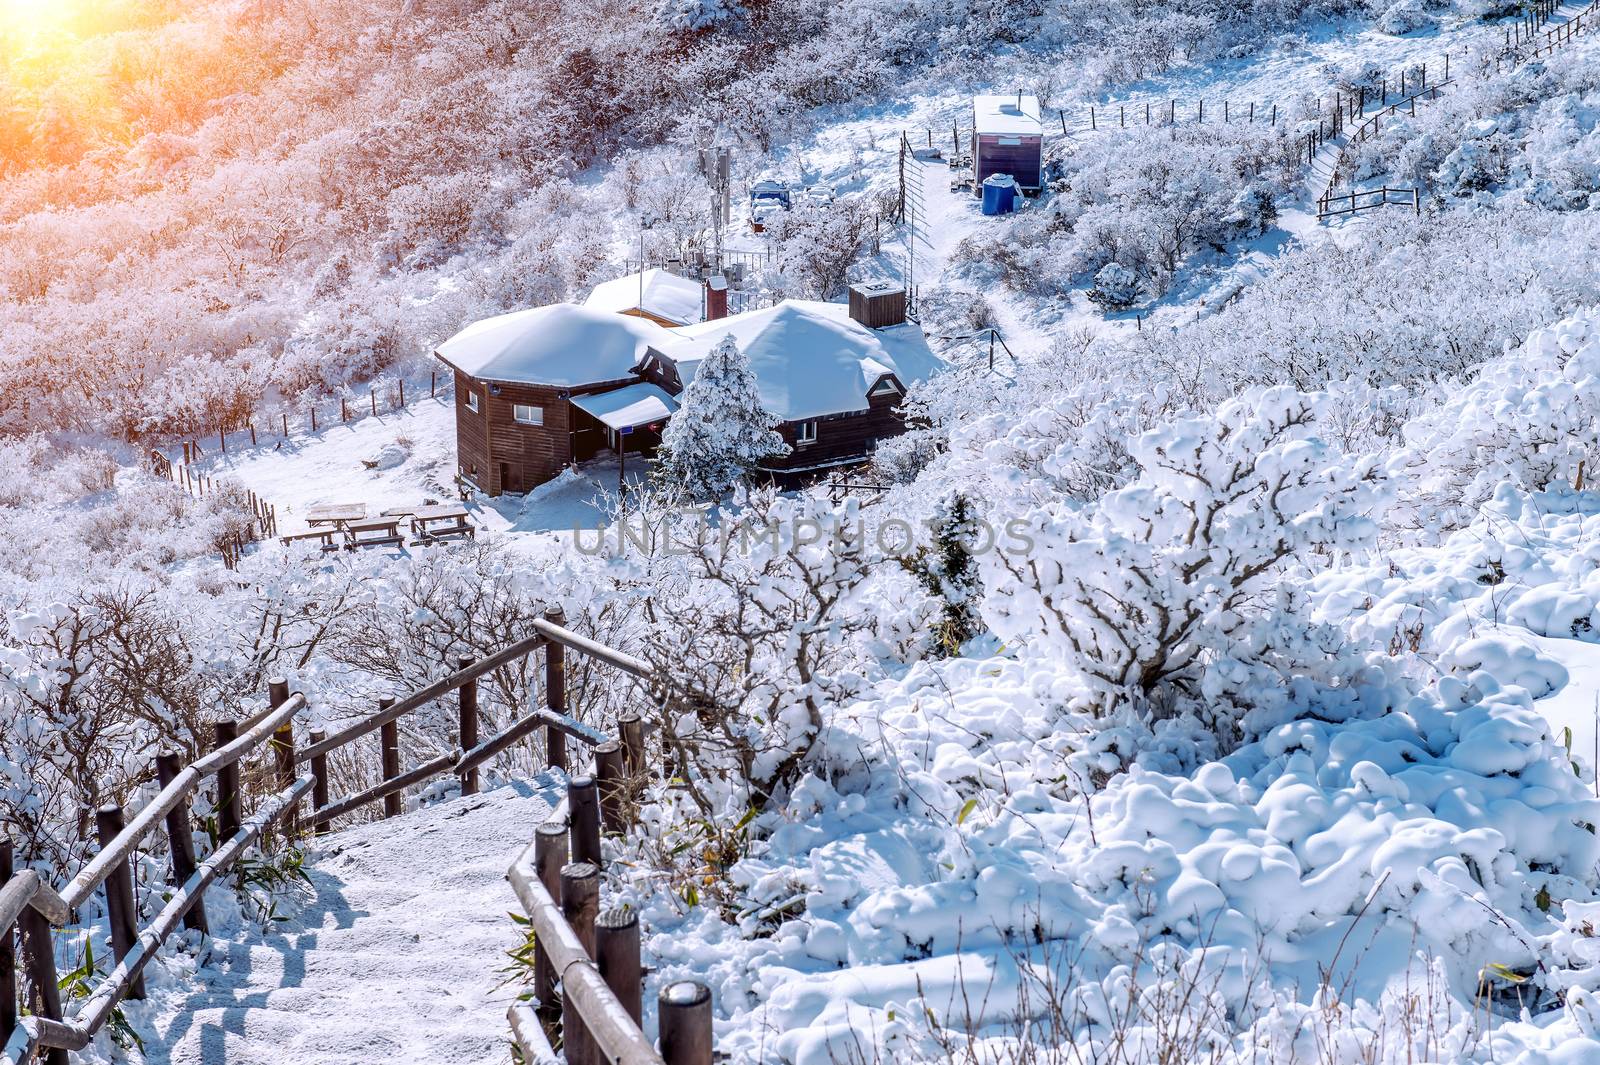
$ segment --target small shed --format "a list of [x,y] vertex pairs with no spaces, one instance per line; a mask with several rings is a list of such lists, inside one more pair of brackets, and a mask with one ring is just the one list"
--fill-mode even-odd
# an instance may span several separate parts
[[1043,152],[1043,129],[1037,97],[1019,93],[1012,95],[981,95],[974,97],[974,116],[972,148],[974,187],[981,190],[984,180],[995,174],[1008,174],[1021,190],[1037,192],[1042,186]]
[[583,304],[587,308],[649,319],[662,326],[673,327],[697,323],[705,319],[703,287],[697,282],[657,268],[601,283],[594,288]]

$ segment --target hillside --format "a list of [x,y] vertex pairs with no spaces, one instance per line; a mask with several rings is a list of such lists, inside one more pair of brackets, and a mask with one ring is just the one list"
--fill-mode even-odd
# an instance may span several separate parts
[[[1600,1060],[1600,652],[1596,471],[1600,466],[1600,10],[1591,5],[1159,3],[681,0],[569,5],[413,0],[401,5],[0,0],[0,820],[25,886],[68,892],[107,844],[91,812],[161,803],[156,754],[203,762],[219,721],[257,722],[289,690],[306,694],[287,731],[301,751],[355,728],[317,767],[251,754],[244,780],[368,796],[324,834],[261,848],[208,892],[216,927],[172,935],[149,967],[150,1000],[125,1002],[76,1062],[510,1061],[506,1006],[535,994],[523,925],[529,891],[500,877],[533,836],[570,780],[628,771],[597,862],[608,914],[639,917],[646,974],[640,1039],[663,1036],[659,990],[693,980],[711,989],[717,1052],[740,1065],[900,1062],[1560,1063]],[[721,251],[737,263],[733,309],[844,296],[867,278],[908,289],[910,322],[775,314],[758,341],[592,313],[680,371],[657,458],[612,453],[625,442],[501,396],[512,431],[607,441],[529,493],[491,495],[462,480],[457,428],[515,376],[460,395],[431,353],[468,322],[572,299],[639,264]],[[774,485],[753,471],[851,410],[778,416],[758,377],[820,353],[896,419],[864,463]],[[1033,99],[1043,132],[1041,188],[998,216],[965,186],[974,93]],[[123,944],[109,879],[46,934],[71,1022],[88,1016]],[[460,501],[472,538],[326,551],[301,535],[330,503],[382,512]],[[152,831],[129,862],[137,929],[161,920],[177,846]],[[214,856],[229,846],[220,775],[171,834]],[[873,360],[885,327],[919,333],[941,366],[919,382]],[[732,217],[715,218],[704,147],[730,150]],[[755,232],[749,189],[779,180],[797,200]],[[488,739],[483,796],[466,795],[465,757]],[[1378,191],[1371,209],[1330,216],[1327,196]],[[38,976],[16,978],[37,1018]]]

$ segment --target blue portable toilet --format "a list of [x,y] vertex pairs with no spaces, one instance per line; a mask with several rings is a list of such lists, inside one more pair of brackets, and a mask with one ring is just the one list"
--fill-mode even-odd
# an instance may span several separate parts
[[1018,192],[1015,180],[1008,174],[997,173],[990,176],[984,180],[982,190],[982,214],[987,215],[998,215],[1012,212],[1015,208]]

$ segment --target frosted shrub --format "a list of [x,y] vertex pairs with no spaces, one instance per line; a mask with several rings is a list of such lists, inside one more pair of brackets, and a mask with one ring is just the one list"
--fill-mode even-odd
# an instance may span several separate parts
[[1407,496],[1445,526],[1465,523],[1506,484],[1536,491],[1561,481],[1581,486],[1600,474],[1600,311],[1590,310],[1530,334],[1522,346],[1485,365],[1477,377],[1436,409],[1419,416],[1406,426],[1406,446],[1400,461],[1414,473]]
[[1096,273],[1093,286],[1087,294],[1091,301],[1111,310],[1127,308],[1137,301],[1139,294],[1139,281],[1133,271],[1119,263],[1112,262],[1104,266]]
[[1245,723],[1250,729],[1274,722],[1284,676],[1334,665],[1342,649],[1326,631],[1289,624],[1297,609],[1292,584],[1280,581],[1286,569],[1313,564],[1313,554],[1359,549],[1372,541],[1378,529],[1370,514],[1383,498],[1384,478],[1374,460],[1345,458],[1315,435],[1326,398],[1277,387],[1226,402],[1215,415],[1182,419],[1144,433],[1131,448],[1138,476],[1090,506],[1059,498],[1033,506],[1022,514],[1034,545],[1024,553],[996,552],[983,557],[984,615],[996,635],[1057,659],[1105,707],[1153,698],[1170,709],[1176,700],[1203,697],[1213,708],[1263,712]]
[[734,488],[762,461],[788,454],[789,448],[775,428],[780,420],[764,409],[755,377],[745,356],[730,333],[700,363],[681,396],[680,417],[674,417],[663,432],[655,478],[682,491],[694,500],[712,500]]

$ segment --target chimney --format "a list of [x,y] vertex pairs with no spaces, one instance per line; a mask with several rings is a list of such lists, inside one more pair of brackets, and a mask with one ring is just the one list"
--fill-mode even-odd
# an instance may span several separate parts
[[704,321],[712,321],[728,317],[728,288],[726,278],[720,274],[714,274],[705,282],[705,306]]
[[906,320],[906,293],[904,287],[891,281],[880,280],[856,284],[849,287],[849,314],[852,319],[869,328],[882,328],[903,324]]

